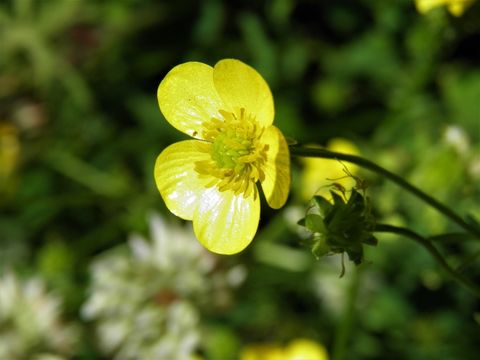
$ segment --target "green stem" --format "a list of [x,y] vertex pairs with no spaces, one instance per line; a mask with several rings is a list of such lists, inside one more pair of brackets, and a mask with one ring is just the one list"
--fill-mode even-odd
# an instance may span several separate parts
[[432,243],[422,236],[409,229],[386,224],[376,224],[374,231],[379,232],[393,233],[405,236],[415,241],[423,246],[435,259],[443,269],[447,272],[456,280],[463,285],[479,298],[480,298],[480,287],[476,284],[451,267],[445,260],[441,253],[434,247]]
[[386,177],[424,201],[444,215],[449,218],[477,238],[480,239],[480,230],[476,227],[466,222],[454,212],[444,205],[432,197],[406,181],[401,177],[385,169],[373,162],[359,156],[335,152],[324,149],[312,148],[301,146],[290,146],[290,151],[293,156],[314,157],[340,160],[356,164]]
[[466,268],[475,262],[480,256],[480,250],[478,251],[477,251],[470,256],[460,265],[455,270],[461,273],[464,272]]

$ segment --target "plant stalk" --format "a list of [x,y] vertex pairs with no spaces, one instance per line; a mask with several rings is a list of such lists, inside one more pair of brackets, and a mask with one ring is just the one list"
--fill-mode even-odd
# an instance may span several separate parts
[[312,157],[340,160],[356,164],[367,169],[377,173],[389,179],[416,196],[431,206],[480,240],[480,229],[464,221],[460,216],[437,200],[406,181],[401,177],[387,170],[373,162],[359,156],[335,152],[325,149],[311,148],[299,145],[292,145],[290,149],[291,154],[295,156]]
[[386,224],[376,224],[374,231],[377,232],[391,233],[405,236],[415,241],[420,244],[431,254],[441,267],[455,279],[479,298],[480,298],[480,287],[476,284],[451,267],[446,261],[442,255],[431,242],[422,236],[409,229]]

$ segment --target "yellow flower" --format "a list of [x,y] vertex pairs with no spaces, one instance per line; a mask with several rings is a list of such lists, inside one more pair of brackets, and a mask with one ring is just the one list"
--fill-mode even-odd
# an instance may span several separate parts
[[271,344],[255,344],[253,345],[249,345],[243,348],[240,354],[240,360],[285,360],[283,348],[277,345]]
[[[346,175],[345,168],[354,176],[358,168],[355,164],[343,163],[337,160],[314,158],[304,158],[304,163],[305,167],[302,174],[302,198],[306,201],[310,200],[315,195],[320,195],[329,198],[330,196],[329,191],[334,189],[331,183],[336,183],[348,190],[355,186],[355,180],[351,177]],[[339,138],[333,138],[327,145],[327,149],[336,152],[358,155],[359,151],[353,143],[345,139]]]
[[292,341],[291,341],[285,349],[285,360],[328,360],[328,354],[323,346],[311,340],[307,339],[297,339]]
[[277,345],[271,344],[259,344],[246,346],[240,353],[240,360],[328,360],[328,354],[324,347],[320,344],[308,339],[294,339],[287,346],[283,348]]
[[252,240],[257,230],[260,216],[259,182],[270,208],[281,208],[286,201],[290,186],[290,161],[287,143],[279,129],[272,125],[274,117],[274,107],[272,95],[266,82],[254,69],[240,61],[232,59],[220,60],[214,67],[199,62],[188,62],[177,66],[170,71],[159,85],[157,95],[161,111],[171,125],[195,139],[177,142],[163,150],[156,160],[154,175],[158,189],[170,211],[183,219],[192,220],[195,233],[199,241],[212,252],[223,254],[232,254],[242,251]]
[[17,128],[8,123],[0,122],[0,184],[7,180],[14,172],[18,164],[19,157],[20,153],[20,145]]
[[437,7],[442,6],[446,6],[450,13],[455,16],[461,16],[464,12],[475,0],[415,0],[416,6],[419,12],[423,14]]

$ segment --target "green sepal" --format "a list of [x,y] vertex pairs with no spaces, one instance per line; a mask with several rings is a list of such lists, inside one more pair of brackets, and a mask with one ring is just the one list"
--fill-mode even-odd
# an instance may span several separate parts
[[327,244],[323,235],[319,234],[314,234],[312,237],[313,244],[312,247],[312,252],[315,257],[319,258],[329,254],[331,251],[330,247]]
[[317,233],[326,234],[326,228],[323,219],[320,215],[314,214],[307,214],[305,218],[305,227],[313,233]]
[[334,206],[344,205],[344,200],[338,193],[334,191],[330,191],[330,193],[332,197]]
[[321,196],[316,195],[312,198],[311,203],[312,207],[316,210],[313,210],[323,218],[327,217],[326,216],[331,210],[333,206],[328,200]]
[[375,220],[371,212],[369,201],[361,193],[354,189],[351,189],[350,197],[346,201],[343,196],[333,191],[330,192],[332,201],[318,195],[313,197],[304,219],[297,222],[312,233],[309,241],[313,254],[317,257],[338,253],[347,253],[349,260],[358,265],[363,261],[364,254],[363,245],[370,245],[375,246],[378,242],[372,233],[375,225]]

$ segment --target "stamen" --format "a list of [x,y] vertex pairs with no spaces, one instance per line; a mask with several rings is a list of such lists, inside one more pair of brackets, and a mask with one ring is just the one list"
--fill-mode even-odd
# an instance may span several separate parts
[[257,197],[256,181],[264,181],[265,175],[262,169],[266,161],[268,145],[259,142],[264,130],[257,124],[255,117],[247,113],[243,107],[236,112],[219,111],[223,119],[213,118],[206,124],[202,135],[206,142],[202,143],[200,151],[210,153],[211,159],[195,162],[195,169],[201,178],[213,178],[207,183],[207,187],[217,186],[220,191],[232,190],[237,195],[242,194],[246,198],[252,194]]

